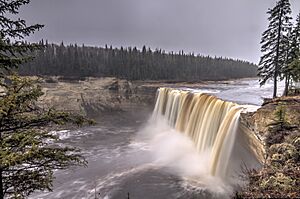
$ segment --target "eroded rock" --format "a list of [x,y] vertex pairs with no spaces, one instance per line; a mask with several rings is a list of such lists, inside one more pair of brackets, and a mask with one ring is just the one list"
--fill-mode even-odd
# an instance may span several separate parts
[[39,102],[40,106],[47,107],[53,107],[59,110],[65,110],[65,111],[78,113],[86,115],[96,115],[102,112],[113,111],[122,111],[134,105],[145,105],[153,103],[155,95],[152,90],[147,90],[139,85],[135,85],[128,81],[115,78],[87,78],[83,80],[67,80],[65,81],[56,77],[48,77],[47,80],[42,83],[42,88],[44,93]]

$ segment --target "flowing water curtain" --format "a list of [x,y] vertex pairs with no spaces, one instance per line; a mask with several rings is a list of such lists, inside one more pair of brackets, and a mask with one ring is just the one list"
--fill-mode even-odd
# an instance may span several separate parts
[[166,113],[165,111],[166,118],[170,126],[174,127],[177,119],[177,117],[179,106],[179,102],[182,98],[181,97],[181,92],[178,90],[170,90],[169,92],[168,99],[166,107]]
[[228,165],[230,157],[231,156],[235,140],[238,127],[240,114],[242,109],[238,106],[234,106],[236,107],[231,108],[229,112],[227,114],[220,127],[214,144],[212,150],[211,157],[210,170],[211,174],[215,176],[226,177],[227,173]]
[[152,115],[152,119],[155,120],[160,116],[163,116],[164,115],[164,111],[167,100],[168,89],[166,88],[160,88],[159,87],[158,92],[157,98],[154,110]]
[[169,88],[160,88],[158,91],[157,99],[153,113],[152,119],[156,120],[162,117],[169,125],[192,139],[198,152],[201,153],[211,149],[211,174],[214,175],[225,177],[225,175],[235,138],[241,109],[237,104],[223,101],[211,95],[200,93],[192,93],[188,91],[180,90]]
[[154,110],[152,116],[152,120],[157,120],[158,116],[160,118],[162,117],[167,120],[168,124],[174,128],[180,111],[180,107],[182,106],[183,96],[187,94],[187,92],[186,91],[182,91],[176,90],[169,88],[159,88],[158,91],[157,98]]

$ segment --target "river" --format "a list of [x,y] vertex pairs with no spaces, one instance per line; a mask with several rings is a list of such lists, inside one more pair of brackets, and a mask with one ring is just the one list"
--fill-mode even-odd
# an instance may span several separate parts
[[[140,199],[207,198],[224,198],[229,197],[238,182],[234,185],[229,183],[219,182],[219,180],[208,176],[194,175],[194,170],[197,171],[192,164],[195,159],[199,160],[199,168],[205,160],[198,157],[192,152],[186,153],[186,145],[182,145],[181,140],[186,138],[176,137],[168,138],[167,142],[160,143],[159,145],[153,145],[142,139],[147,139],[146,133],[149,131],[148,120],[151,115],[153,107],[147,107],[143,108],[139,107],[126,112],[121,112],[102,114],[96,119],[98,124],[92,127],[87,127],[72,131],[68,130],[59,132],[61,139],[61,144],[75,146],[81,148],[83,154],[88,161],[88,167],[78,167],[63,171],[55,171],[54,192],[37,193],[31,196],[32,199],[42,198],[77,199],[84,198],[119,199],[125,198]],[[211,83],[196,90],[200,90],[204,92],[211,93],[224,100],[231,101],[241,104],[261,105],[263,97],[272,97],[272,83],[268,83],[262,87],[259,86],[257,79],[242,79],[219,83]],[[167,159],[166,164],[160,164],[158,160]],[[161,131],[155,127],[151,127],[150,131]],[[282,82],[280,85],[279,93],[281,93],[283,88]],[[166,146],[166,150],[160,150]],[[156,156],[159,150],[160,155]]]

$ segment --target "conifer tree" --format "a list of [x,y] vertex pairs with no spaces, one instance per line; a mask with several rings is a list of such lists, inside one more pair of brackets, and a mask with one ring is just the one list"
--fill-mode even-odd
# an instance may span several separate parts
[[292,81],[296,82],[300,82],[300,58],[298,57],[292,61],[289,66],[290,76]]
[[25,20],[19,18],[15,19],[6,16],[13,15],[17,15],[20,7],[21,6],[29,3],[29,0],[0,0],[0,52],[0,74],[2,74],[6,71],[10,70],[17,67],[21,64],[31,59],[31,56],[26,56],[28,52],[36,49],[40,46],[37,44],[30,44],[23,40],[27,36],[28,36],[43,27],[43,25],[38,24],[27,26]]
[[285,77],[285,95],[288,95],[288,92],[290,84],[292,80],[297,81],[298,81],[300,75],[299,71],[300,47],[300,14],[296,17],[296,22],[292,30],[289,40],[290,43],[289,48],[287,48],[288,53],[287,62],[284,68],[283,69],[283,73]]
[[78,152],[77,148],[67,147],[63,147],[56,144],[60,137],[51,134],[49,129],[58,125],[69,123],[84,124],[87,120],[80,116],[73,116],[67,113],[51,110],[44,110],[36,105],[38,98],[43,94],[40,87],[36,83],[36,81],[28,78],[21,77],[15,74],[13,70],[23,63],[31,59],[28,53],[36,49],[41,45],[28,43],[23,39],[44,26],[38,24],[27,26],[23,19],[17,19],[7,17],[17,15],[20,7],[31,2],[28,0],[0,0],[0,24],[1,28],[0,33],[0,199],[7,198],[25,198],[38,189],[52,191],[53,173],[55,169],[64,169],[74,165],[86,165],[86,162]]
[[261,45],[261,51],[263,54],[259,62],[258,75],[260,78],[260,83],[261,85],[265,84],[267,80],[273,78],[274,84],[273,97],[275,98],[277,95],[277,81],[280,74],[281,70],[284,65],[286,61],[286,41],[285,37],[288,31],[291,26],[290,19],[291,21],[290,13],[291,15],[291,10],[289,0],[279,0],[276,4],[274,8],[268,10],[267,14],[269,14],[269,25],[266,31],[264,31],[262,35]]
[[300,48],[300,12],[296,19],[296,22],[292,30],[290,37],[289,36],[290,42],[291,44],[289,50],[290,48],[289,55],[289,63],[293,60],[297,58],[299,54]]

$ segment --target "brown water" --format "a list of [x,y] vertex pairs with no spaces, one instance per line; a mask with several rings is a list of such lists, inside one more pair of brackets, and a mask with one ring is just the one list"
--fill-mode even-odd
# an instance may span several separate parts
[[[81,148],[89,163],[87,168],[73,168],[66,171],[56,171],[55,176],[54,189],[53,193],[36,193],[30,198],[96,198],[111,198],[116,199],[129,197],[135,199],[212,198],[224,198],[229,197],[233,190],[243,183],[240,179],[235,178],[224,181],[216,171],[221,168],[223,164],[220,165],[223,149],[216,147],[214,151],[216,159],[215,163],[206,165],[210,157],[206,153],[205,146],[207,142],[201,143],[201,138],[198,146],[194,147],[193,139],[197,139],[195,128],[203,128],[215,132],[221,125],[220,120],[224,119],[224,115],[217,115],[222,110],[226,110],[223,102],[216,100],[210,112],[213,116],[207,117],[205,121],[218,120],[205,127],[195,127],[189,126],[187,117],[180,117],[177,124],[174,117],[175,109],[168,113],[170,124],[153,125],[148,122],[154,107],[146,108],[139,107],[127,112],[99,115],[98,122],[96,126],[70,131],[66,130],[59,133],[62,139],[61,144],[76,146]],[[240,80],[231,84],[213,84],[201,89],[212,93],[219,98],[241,104],[251,104],[260,105],[262,101],[261,96],[271,96],[272,89],[270,84],[260,90],[256,80]],[[233,154],[233,162],[240,160],[241,154],[248,151],[244,148],[245,142],[241,141],[232,147],[237,149]],[[216,142],[224,142],[223,136],[213,135],[207,135],[206,139]],[[181,106],[187,106],[191,103],[197,103],[186,97],[186,103],[182,102]],[[182,111],[184,115],[191,111],[188,107]],[[234,166],[229,161],[228,166],[234,170]],[[227,130],[232,125],[221,127]],[[212,175],[206,173],[212,168]],[[232,113],[232,122],[236,114]],[[194,132],[189,135],[183,135],[190,132]],[[199,112],[202,106],[198,106]],[[186,131],[187,127],[191,130]]]

